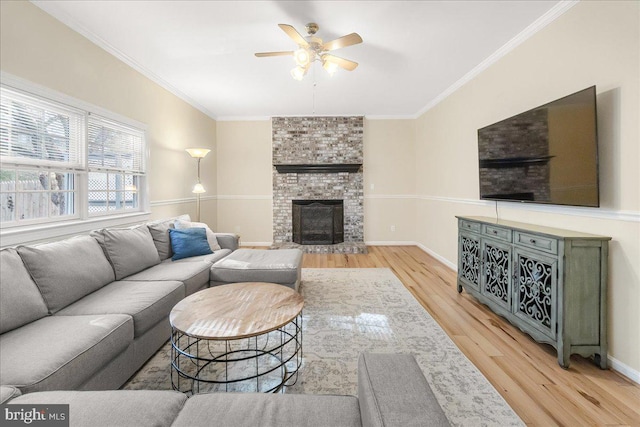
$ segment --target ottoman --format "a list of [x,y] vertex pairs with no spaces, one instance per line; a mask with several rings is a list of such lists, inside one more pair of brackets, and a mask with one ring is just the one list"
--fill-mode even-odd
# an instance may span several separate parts
[[281,284],[292,288],[297,291],[300,283],[302,258],[302,251],[297,249],[262,250],[257,249],[239,249],[211,266],[210,277],[210,286],[241,282],[267,282]]

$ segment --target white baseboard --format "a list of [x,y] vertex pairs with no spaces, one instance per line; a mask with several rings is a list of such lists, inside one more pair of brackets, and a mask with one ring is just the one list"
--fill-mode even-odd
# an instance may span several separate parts
[[413,246],[417,245],[417,243],[413,241],[365,241],[365,245],[370,246]]
[[443,257],[437,253],[423,245],[419,243],[415,243],[418,247],[428,254],[444,264],[453,270],[457,272],[457,265],[454,263]]
[[610,356],[607,357],[608,364],[611,368],[611,369],[619,373],[635,383],[640,384],[640,372],[634,369],[620,361]]

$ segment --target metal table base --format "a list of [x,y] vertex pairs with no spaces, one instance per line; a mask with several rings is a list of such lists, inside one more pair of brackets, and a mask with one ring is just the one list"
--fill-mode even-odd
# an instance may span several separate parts
[[298,371],[302,362],[302,311],[292,321],[278,329],[259,335],[235,339],[217,340],[201,339],[195,338],[173,328],[171,338],[171,381],[173,389],[189,394],[212,392],[225,392],[234,391],[276,393],[283,392],[285,387],[294,385],[297,381]]

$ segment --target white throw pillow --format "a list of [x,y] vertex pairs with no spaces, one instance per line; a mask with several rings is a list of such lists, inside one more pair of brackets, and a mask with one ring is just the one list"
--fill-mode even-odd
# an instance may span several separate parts
[[217,241],[216,237],[212,230],[208,226],[207,224],[199,222],[192,222],[178,219],[174,221],[174,226],[176,229],[199,228],[205,228],[206,232],[207,240],[212,251],[220,250],[221,248]]

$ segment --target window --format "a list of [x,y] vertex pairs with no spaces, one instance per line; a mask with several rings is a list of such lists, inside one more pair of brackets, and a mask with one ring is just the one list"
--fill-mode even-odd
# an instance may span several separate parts
[[143,206],[145,172],[145,135],[144,130],[83,108],[76,108],[3,85],[0,89],[0,222],[2,228],[30,225],[74,219],[80,220],[141,211]]
[[89,215],[100,215],[106,213],[121,212],[127,210],[135,210],[139,209],[138,189],[141,184],[141,178],[144,173],[144,133],[140,131],[97,116],[89,116],[88,145],[88,163],[89,167],[88,188],[88,209]]

